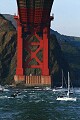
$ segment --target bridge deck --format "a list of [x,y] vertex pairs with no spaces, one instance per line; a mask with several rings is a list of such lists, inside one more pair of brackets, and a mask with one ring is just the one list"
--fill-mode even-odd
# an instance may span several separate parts
[[48,23],[50,19],[50,13],[52,5],[54,0],[17,0],[18,8],[18,10],[20,18],[21,23],[24,24],[29,25],[29,27],[34,25],[37,26],[35,25],[40,25],[46,23]]

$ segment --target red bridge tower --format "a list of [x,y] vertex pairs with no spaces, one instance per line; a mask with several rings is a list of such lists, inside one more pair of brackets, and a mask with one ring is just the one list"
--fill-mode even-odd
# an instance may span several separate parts
[[17,22],[17,61],[16,74],[14,77],[15,82],[24,82],[29,86],[34,86],[51,85],[51,78],[49,73],[48,58],[48,43],[50,32],[50,23],[54,16],[50,17],[50,13],[52,5],[54,0],[17,0],[18,10],[18,16],[14,16],[14,17]]

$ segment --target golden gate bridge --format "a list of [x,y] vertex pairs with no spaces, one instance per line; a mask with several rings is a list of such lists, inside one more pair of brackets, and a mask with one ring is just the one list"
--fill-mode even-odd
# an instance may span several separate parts
[[[48,58],[49,54],[49,46],[50,28],[50,23],[52,19],[53,21],[53,16],[50,16],[50,14],[52,6],[54,0],[15,0],[17,1],[18,11],[18,15],[13,17],[16,20],[17,24],[17,59],[16,74],[14,77],[14,79],[16,83],[20,83],[22,82],[29,86],[39,86],[46,85],[44,86],[51,85],[51,77],[49,73],[49,67],[48,62],[49,62]],[[38,73],[36,73],[36,69],[38,69]],[[35,72],[33,73],[32,71],[34,70]]]

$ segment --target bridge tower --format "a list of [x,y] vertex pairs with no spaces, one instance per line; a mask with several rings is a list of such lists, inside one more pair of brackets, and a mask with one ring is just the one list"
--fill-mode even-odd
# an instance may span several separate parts
[[49,56],[49,44],[48,44],[50,33],[50,23],[52,19],[53,21],[53,16],[50,17],[50,13],[52,5],[54,0],[17,0],[18,12],[18,16],[14,16],[14,17],[17,22],[17,61],[16,74],[14,77],[15,82],[19,83],[20,82],[24,82],[29,86],[34,86],[51,85],[51,78],[49,72],[49,64],[48,66],[49,58],[48,60]]

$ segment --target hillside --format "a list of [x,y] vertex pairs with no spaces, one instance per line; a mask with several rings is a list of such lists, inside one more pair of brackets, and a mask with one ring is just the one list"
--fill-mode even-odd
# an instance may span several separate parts
[[15,28],[17,27],[16,22],[14,19],[14,16],[9,14],[3,14],[3,16],[13,24]]
[[55,34],[59,43],[61,47],[61,49],[65,57],[65,58],[68,62],[70,67],[71,75],[72,78],[75,83],[74,79],[75,80],[78,81],[74,84],[80,84],[79,80],[80,82],[80,38],[79,37],[75,37],[62,35],[55,31],[51,30],[51,35],[54,35]]
[[3,84],[7,83],[11,83],[13,79],[12,77],[15,71],[15,64],[16,66],[15,62],[16,56],[15,58],[16,54],[16,32],[15,28],[10,21],[6,20],[0,13],[0,84],[3,83],[1,84],[5,83]]

